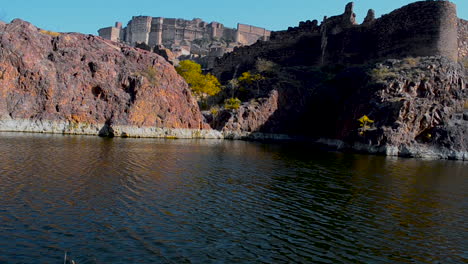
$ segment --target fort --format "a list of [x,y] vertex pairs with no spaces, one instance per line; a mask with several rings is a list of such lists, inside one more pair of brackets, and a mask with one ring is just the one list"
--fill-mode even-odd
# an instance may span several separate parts
[[221,56],[226,52],[232,51],[234,47],[253,44],[259,40],[268,40],[270,36],[271,32],[263,28],[253,26],[244,24],[238,24],[236,29],[226,27],[222,24],[217,22],[208,23],[198,18],[189,20],[170,18],[143,16],[133,16],[126,27],[122,27],[122,23],[118,22],[112,27],[103,28],[98,30],[99,36],[113,41],[126,43],[133,46],[144,43],[150,47],[159,46],[163,46],[170,49],[177,56],[193,54],[199,56],[212,56],[216,57]]
[[375,18],[375,12],[370,9],[362,24],[357,24],[353,3],[346,4],[344,14],[323,19],[320,25],[317,20],[300,22],[297,27],[291,27],[284,31],[271,32],[270,41],[261,41],[250,46],[237,48],[232,52],[217,60],[213,68],[214,74],[224,80],[233,78],[233,74],[252,68],[258,58],[263,58],[284,65],[298,64],[303,65],[350,64],[361,64],[389,58],[397,59],[409,57],[432,56],[442,56],[454,61],[468,57],[468,22],[457,17],[456,5],[448,1],[418,1],[396,10],[379,18]]

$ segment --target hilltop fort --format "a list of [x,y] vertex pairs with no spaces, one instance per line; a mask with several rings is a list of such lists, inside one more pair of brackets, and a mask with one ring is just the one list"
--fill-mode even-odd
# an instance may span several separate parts
[[[250,46],[240,47],[218,59],[210,72],[216,76],[228,87],[225,98],[236,97],[243,102],[236,111],[225,110],[214,114],[206,113],[211,126],[222,131],[232,138],[255,137],[257,133],[293,135],[316,139],[320,143],[330,146],[391,155],[468,159],[468,88],[466,79],[468,66],[468,22],[457,17],[456,5],[448,1],[417,1],[378,18],[373,10],[369,10],[362,24],[357,24],[353,3],[347,4],[343,14],[324,18],[320,24],[317,20],[300,22],[298,26],[272,33],[269,41],[260,41]],[[365,116],[375,120],[374,126],[362,129],[357,121]],[[244,81],[248,77],[251,84]]]
[[126,27],[122,27],[122,22],[116,22],[115,27],[102,28],[98,30],[99,36],[114,41],[125,43],[134,46],[144,44],[152,48],[156,46],[168,48],[174,53],[176,57],[184,56],[201,57],[207,56],[216,57],[222,56],[224,53],[232,51],[234,47],[252,44],[259,40],[268,40],[270,36],[271,32],[263,28],[253,26],[244,24],[238,24],[236,29],[226,27],[222,24],[217,22],[208,23],[198,18],[190,20],[170,18],[143,16],[134,16],[128,23]]
[[239,72],[252,66],[257,58],[267,58],[277,63],[313,65],[342,64],[359,64],[389,58],[395,59],[408,57],[431,56],[443,56],[455,61],[466,56],[468,52],[468,22],[457,17],[456,5],[447,1],[420,1],[405,6],[379,18],[375,18],[375,13],[371,8],[362,24],[357,24],[353,3],[347,4],[342,15],[327,17],[320,23],[316,20],[300,22],[297,27],[291,27],[284,31],[272,32],[270,40],[257,43],[251,46],[240,48],[218,60],[213,67],[215,74],[224,78],[231,78],[236,68]]

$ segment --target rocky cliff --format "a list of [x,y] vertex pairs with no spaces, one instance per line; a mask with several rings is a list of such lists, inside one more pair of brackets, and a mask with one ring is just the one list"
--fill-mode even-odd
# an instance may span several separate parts
[[100,134],[122,136],[216,137],[204,122],[198,106],[185,82],[165,59],[155,54],[106,40],[96,36],[73,33],[62,34],[39,29],[27,22],[17,19],[8,24],[0,24],[0,131],[21,131],[88,134]]
[[[327,145],[342,149],[350,149],[387,155],[468,160],[468,101],[466,48],[467,44],[467,22],[457,18],[455,5],[447,1],[418,1],[376,19],[371,9],[362,25],[357,25],[352,2],[346,6],[344,14],[327,18],[319,25],[316,20],[303,22],[298,27],[273,33],[270,41],[257,43],[253,46],[240,48],[218,60],[213,73],[228,84],[243,72],[263,75],[255,88],[238,110],[223,110],[215,116],[209,116],[212,126],[222,131],[227,138],[281,138],[280,135]],[[274,65],[265,73],[258,65]],[[357,121],[366,115],[371,121],[364,123]]]
[[[463,65],[442,57],[420,57],[400,60],[392,59],[366,65],[338,68],[282,67],[277,74],[261,84],[272,89],[267,97],[255,99],[245,103],[237,110],[224,110],[217,114],[211,123],[227,137],[234,138],[257,138],[261,137],[274,138],[284,135],[302,140],[309,140],[343,149],[351,149],[373,153],[381,153],[386,155],[468,160],[468,100],[467,73]],[[366,115],[374,122],[363,128],[358,119]]]

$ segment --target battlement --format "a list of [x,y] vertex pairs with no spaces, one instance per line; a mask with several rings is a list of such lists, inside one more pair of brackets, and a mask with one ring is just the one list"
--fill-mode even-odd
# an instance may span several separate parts
[[279,63],[288,64],[288,62],[300,63],[306,65],[319,65],[336,63],[341,64],[359,64],[382,59],[427,56],[442,56],[457,62],[459,56],[468,56],[468,22],[457,18],[456,5],[448,1],[419,1],[400,8],[379,18],[375,18],[375,12],[370,8],[362,24],[357,24],[353,3],[346,4],[344,14],[324,18],[320,25],[317,20],[301,21],[297,27],[291,27],[284,31],[272,32],[270,41],[255,44],[251,46],[236,49],[233,53],[227,54],[219,60],[214,70],[218,76],[224,71],[231,71],[235,68],[247,68],[253,64],[257,58],[267,58]]
[[120,41],[135,45],[138,43],[144,43],[151,46],[159,45],[163,45],[170,48],[177,46],[190,46],[190,42],[199,39],[222,39],[230,43],[237,43],[237,46],[250,45],[260,39],[265,40],[269,39],[271,32],[263,28],[242,24],[238,24],[237,29],[229,28],[218,22],[207,23],[199,18],[189,20],[174,18],[168,18],[144,16],[135,16],[128,22],[127,27],[123,28],[121,23],[117,22],[115,27],[102,28],[98,30],[99,36],[116,41]]

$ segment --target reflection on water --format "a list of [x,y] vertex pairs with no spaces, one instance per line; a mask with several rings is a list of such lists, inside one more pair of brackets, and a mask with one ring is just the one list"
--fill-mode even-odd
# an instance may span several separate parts
[[425,161],[339,153],[314,150],[308,146],[287,144],[266,144],[232,141],[204,140],[105,139],[92,137],[16,134],[0,134],[0,263],[60,263],[66,250],[77,263],[354,263],[462,263],[467,261],[467,187],[468,163],[453,161]]

